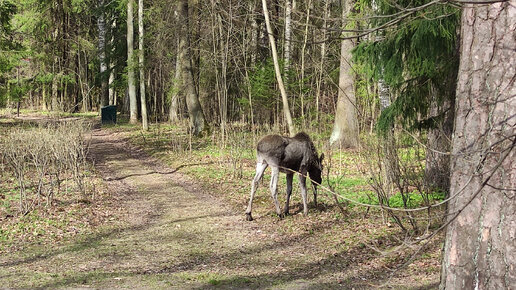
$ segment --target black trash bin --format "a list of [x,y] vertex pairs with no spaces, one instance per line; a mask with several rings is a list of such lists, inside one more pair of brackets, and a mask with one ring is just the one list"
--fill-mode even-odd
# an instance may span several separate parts
[[101,123],[102,125],[107,124],[116,124],[116,105],[109,105],[111,106],[106,106],[101,108]]

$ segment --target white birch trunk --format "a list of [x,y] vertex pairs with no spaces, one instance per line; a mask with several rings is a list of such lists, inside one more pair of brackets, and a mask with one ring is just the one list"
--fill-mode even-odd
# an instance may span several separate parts
[[136,93],[135,80],[135,75],[134,68],[135,70],[134,59],[134,41],[133,10],[133,0],[129,0],[127,4],[127,48],[128,56],[127,60],[128,70],[128,91],[130,106],[130,123],[133,124],[137,123],[137,118],[138,114]]
[[138,40],[139,46],[139,69],[140,91],[141,107],[142,127],[144,131],[148,130],[148,121],[146,99],[145,83],[144,66],[144,38],[143,15],[143,0],[138,0],[138,14],[139,42]]
[[101,92],[100,93],[100,106],[107,106],[109,103],[109,99],[107,93],[107,82],[106,75],[107,69],[105,47],[106,35],[106,31],[104,5],[104,0],[98,0],[98,6],[100,14],[97,20],[97,24],[99,32],[98,49],[100,69]]

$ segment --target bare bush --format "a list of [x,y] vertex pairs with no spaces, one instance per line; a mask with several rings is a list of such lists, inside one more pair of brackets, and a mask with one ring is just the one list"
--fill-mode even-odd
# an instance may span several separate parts
[[42,198],[46,196],[46,204],[51,205],[55,195],[61,193],[61,186],[64,181],[71,180],[75,185],[75,190],[85,197],[86,193],[84,181],[86,166],[86,156],[88,145],[85,136],[88,126],[80,121],[55,123],[27,129],[16,128],[8,132],[1,142],[0,153],[2,165],[16,177],[20,204],[20,213],[26,214],[37,205],[42,204]]
[[[425,154],[422,145],[401,134],[394,136],[393,132],[392,135],[385,138],[379,136],[373,137],[364,143],[364,149],[362,152],[364,164],[367,164],[367,169],[364,173],[370,176],[370,184],[376,195],[378,204],[382,207],[382,212],[387,214],[403,231],[408,231],[404,222],[408,223],[411,229],[416,233],[420,233],[421,220],[425,221],[424,225],[427,232],[433,219],[430,208],[438,194],[424,190],[424,164]],[[415,217],[412,211],[402,211],[396,212],[390,209],[393,207],[407,209],[420,206],[428,207],[426,218]]]

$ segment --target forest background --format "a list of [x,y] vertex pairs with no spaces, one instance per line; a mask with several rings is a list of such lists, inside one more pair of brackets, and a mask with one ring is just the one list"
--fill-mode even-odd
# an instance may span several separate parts
[[[99,111],[102,106],[114,105],[133,124],[141,122],[143,132],[156,127],[151,136],[162,137],[161,124],[165,123],[186,128],[184,143],[168,145],[192,149],[192,141],[210,137],[222,148],[231,148],[242,134],[252,134],[250,145],[264,132],[291,134],[303,130],[311,133],[318,147],[334,156],[345,150],[355,150],[369,162],[358,162],[367,174],[368,193],[360,201],[365,204],[382,206],[391,220],[405,233],[435,235],[431,228],[443,229],[480,194],[486,194],[486,186],[510,199],[514,197],[514,188],[509,181],[514,173],[509,161],[514,154],[514,71],[496,60],[503,57],[514,65],[514,51],[503,49],[515,43],[500,36],[514,34],[514,21],[499,25],[514,9],[514,2],[416,1],[315,1],[309,0],[263,1],[128,1],[118,0],[79,1],[1,0],[0,5],[0,106],[16,110],[27,108],[34,110],[71,113]],[[494,42],[488,63],[466,65],[467,61],[482,53],[473,49],[468,50],[460,41],[476,44],[483,43],[482,36],[486,43]],[[492,16],[495,37],[486,33],[467,34],[471,19],[481,18],[484,12]],[[473,91],[479,95],[478,116],[482,121],[468,123],[468,108],[456,108]],[[457,195],[465,198],[453,206],[461,209],[436,219],[430,208],[443,209],[447,202],[458,200]],[[486,73],[477,79],[480,88],[460,76],[474,75],[479,68],[490,72],[489,66],[498,69],[499,82],[493,80],[494,74]],[[328,174],[327,187],[334,192],[342,185],[339,176]],[[427,208],[427,218],[412,215],[413,208]],[[458,128],[471,139],[466,142],[456,137]],[[514,212],[511,218],[502,217],[500,223],[508,227],[514,219]],[[350,197],[334,196],[339,208]],[[505,166],[507,170],[501,173],[496,170]],[[466,124],[478,124],[470,129]],[[402,208],[401,214],[392,208]]]

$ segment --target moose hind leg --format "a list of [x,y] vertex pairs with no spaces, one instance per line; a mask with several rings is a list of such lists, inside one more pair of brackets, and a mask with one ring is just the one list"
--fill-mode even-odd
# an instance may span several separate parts
[[270,184],[270,189],[271,193],[275,206],[276,212],[280,218],[281,218],[285,217],[281,211],[277,197],[277,186],[279,174],[279,168],[275,166],[271,166],[272,172],[272,174]]
[[256,167],[256,171],[255,176],[252,181],[250,198],[247,209],[246,210],[246,218],[248,221],[252,221],[253,219],[251,214],[252,210],[252,202],[259,182],[262,177],[264,172],[268,165],[264,162],[258,162]]
[[284,214],[287,215],[289,214],[289,202],[292,191],[292,186],[294,173],[287,173],[286,177],[287,185],[286,193],[287,193],[286,197],[286,201],[284,210]]

